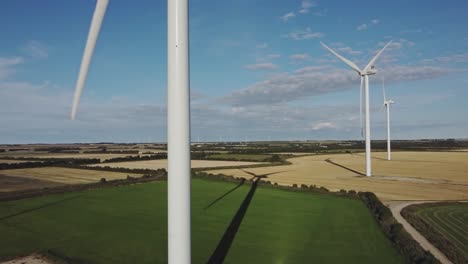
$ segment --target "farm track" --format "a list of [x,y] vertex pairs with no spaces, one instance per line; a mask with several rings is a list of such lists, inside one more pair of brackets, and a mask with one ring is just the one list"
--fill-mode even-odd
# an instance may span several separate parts
[[406,231],[420,244],[422,248],[429,251],[443,264],[453,264],[440,250],[433,245],[410,224],[406,220],[401,214],[401,210],[409,205],[427,203],[435,201],[391,201],[387,203],[387,204],[396,220],[401,224],[402,224]]

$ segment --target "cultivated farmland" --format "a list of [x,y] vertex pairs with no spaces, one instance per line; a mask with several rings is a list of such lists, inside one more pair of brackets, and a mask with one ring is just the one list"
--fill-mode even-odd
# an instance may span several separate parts
[[28,168],[24,169],[0,170],[0,176],[18,177],[65,184],[90,183],[99,181],[102,178],[106,178],[106,180],[123,179],[127,177],[127,175],[134,176],[142,176],[137,174],[103,171],[92,170],[84,169],[77,169],[57,167],[44,167],[40,168]]
[[404,209],[403,215],[411,224],[449,258],[453,263],[468,263],[468,203],[439,203],[435,204],[424,204],[412,205]]
[[[364,154],[327,154],[292,158],[288,160],[292,165],[252,168],[247,170],[256,174],[276,173],[264,179],[284,185],[302,184],[322,186],[335,191],[340,189],[375,192],[381,199],[388,200],[461,200],[468,199],[468,153],[440,152],[394,152],[392,161],[385,160],[386,152],[373,153],[373,177],[364,177],[365,159]],[[250,176],[243,171],[236,169],[227,170],[209,170],[210,173],[220,173],[242,177]]]
[[[146,161],[136,161],[122,162],[104,163],[100,164],[88,165],[89,166],[93,166],[102,167],[107,166],[115,168],[119,167],[133,169],[154,169],[152,170],[163,168],[167,169],[167,160],[150,160]],[[258,162],[251,162],[229,161],[202,160],[192,160],[191,165],[192,168],[203,168],[218,167],[241,166],[245,166],[262,164]]]
[[[404,263],[401,258],[384,235],[362,201],[325,194],[294,192],[262,187],[257,188],[250,184],[241,184],[194,179],[192,183],[192,263],[205,263],[216,254],[226,254],[225,263],[373,263]],[[167,182],[148,183],[50,196],[0,203],[0,233],[4,239],[0,239],[0,257],[13,256],[51,249],[57,254],[85,263],[167,263]],[[222,236],[229,227],[231,231],[232,225],[240,225],[230,248],[223,247],[219,250],[215,250],[220,242],[227,243],[228,237]],[[243,211],[246,216],[238,218]]]

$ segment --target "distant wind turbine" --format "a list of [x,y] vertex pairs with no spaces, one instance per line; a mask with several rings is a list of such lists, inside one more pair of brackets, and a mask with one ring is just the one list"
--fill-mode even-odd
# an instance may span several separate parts
[[[355,64],[342,56],[330,48],[326,45],[324,43],[320,42],[324,47],[349,66],[359,74],[361,81],[360,89],[361,93],[361,101],[362,99],[362,92],[363,80],[365,83],[365,131],[366,153],[366,176],[372,176],[371,165],[371,149],[370,126],[370,120],[369,97],[369,76],[377,73],[374,65],[379,57],[385,49],[386,47],[390,45],[392,41],[390,41],[381,49],[362,71],[356,64]],[[361,128],[361,135],[362,133],[362,106],[360,106]]]
[[[190,201],[190,120],[189,73],[188,0],[168,0],[167,16],[168,20],[168,53],[167,58],[168,80],[168,264],[186,264],[191,262],[191,224]],[[70,118],[74,120],[89,68],[96,43],[102,23],[108,4],[109,0],[97,0],[85,49],[76,86],[75,94]]]
[[387,100],[386,97],[385,88],[385,84],[384,77],[382,81],[383,96],[384,100],[382,105],[386,107],[387,125],[387,158],[390,162],[391,158],[391,143],[390,124],[390,105],[396,103],[392,100]]

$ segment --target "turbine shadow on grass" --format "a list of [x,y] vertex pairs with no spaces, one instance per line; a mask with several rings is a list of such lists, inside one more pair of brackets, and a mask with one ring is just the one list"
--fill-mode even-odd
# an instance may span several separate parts
[[336,163],[332,161],[330,160],[332,159],[326,159],[325,161],[331,164],[342,168],[357,174],[361,176],[365,176],[366,175],[360,172],[347,167],[340,164]]
[[237,212],[231,221],[222,238],[207,263],[210,264],[222,264],[231,246],[233,241],[242,221],[251,202],[256,190],[260,178],[259,178],[253,182],[250,189],[248,193]]
[[[208,209],[215,204],[234,191],[240,187],[245,183],[246,179],[244,178],[242,178],[240,183],[235,187],[225,193],[216,199],[204,208],[204,210]],[[263,178],[267,178],[269,174],[270,175],[280,173],[286,171],[280,171],[266,174],[258,175],[248,171],[241,169],[240,170],[248,174],[254,176],[248,181],[252,181],[256,178],[259,180]]]
[[42,205],[34,208],[26,209],[22,211],[12,214],[0,217],[0,221],[6,220],[17,216],[25,214],[31,212],[35,211],[48,207],[61,203],[79,198],[82,195],[79,195],[75,196],[63,199],[45,204]]
[[[237,232],[250,204],[252,200],[258,185],[258,183],[262,178],[266,178],[270,175],[283,172],[283,171],[276,172],[258,175],[254,173],[241,169],[240,170],[253,176],[250,180],[252,183],[251,187],[248,193],[237,212],[231,221],[231,222],[210,258],[207,263],[210,264],[219,264],[223,262],[228,253]],[[233,191],[238,188],[244,183],[245,179],[239,185],[222,196],[214,202],[218,201],[225,196]]]
[[243,185],[246,179],[244,178],[242,178],[240,183],[236,186],[219,197],[212,202],[204,208],[204,210],[208,209],[219,201],[221,200],[228,195]]

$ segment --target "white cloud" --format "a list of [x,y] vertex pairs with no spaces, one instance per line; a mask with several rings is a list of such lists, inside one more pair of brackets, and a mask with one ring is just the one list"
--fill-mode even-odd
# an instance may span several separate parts
[[281,57],[281,55],[279,54],[270,54],[266,55],[266,58],[269,59],[276,59]]
[[317,6],[317,4],[313,1],[309,1],[305,0],[301,2],[301,5],[302,9],[309,9],[309,8]]
[[468,62],[468,53],[464,52],[466,53],[461,53],[448,55],[444,56],[440,56],[433,58],[429,59],[425,59],[421,62],[426,63],[448,63],[446,64],[461,63]]
[[370,22],[366,23],[364,23],[356,27],[356,30],[361,31],[363,31],[369,29],[371,27],[376,25],[380,23],[380,20],[376,19],[372,19]]
[[303,30],[294,31],[290,33],[281,36],[284,38],[289,38],[295,40],[300,40],[315,39],[320,38],[324,36],[324,34],[320,32],[312,32],[311,28],[305,28],[307,29]]
[[0,57],[0,80],[5,79],[15,73],[15,66],[24,63],[24,59],[21,57],[16,57],[4,58]]
[[[235,106],[252,105],[292,102],[296,100],[314,96],[342,91],[355,88],[359,86],[359,79],[357,74],[350,70],[331,68],[328,66],[314,66],[300,69],[290,73],[285,73],[277,74],[240,90],[235,91],[232,93],[219,99],[222,103],[228,103]],[[412,81],[437,78],[457,71],[450,68],[446,68],[423,66],[390,66],[381,71],[385,73],[387,83],[398,82]]]
[[49,55],[48,48],[44,44],[40,42],[35,40],[31,40],[25,45],[21,47],[21,51],[25,53],[31,57],[35,59],[46,59]]
[[367,30],[369,26],[368,25],[364,23],[364,24],[359,25],[356,29],[359,31]]
[[312,1],[305,0],[301,2],[301,10],[300,8],[299,13],[304,14],[309,13],[310,8],[317,6],[317,4],[313,1]]
[[303,54],[294,54],[289,56],[289,59],[294,60],[305,60],[309,58],[309,55],[305,53]]
[[363,52],[354,50],[350,47],[347,46],[343,47],[336,48],[337,52],[339,52],[341,54],[358,55],[363,54],[361,53]]
[[256,64],[250,64],[245,66],[246,69],[255,70],[275,70],[279,67],[278,66],[272,63],[258,63]]
[[285,22],[292,18],[294,18],[296,16],[294,12],[290,12],[280,17],[280,19],[284,21]]
[[328,122],[321,122],[316,124],[311,127],[312,130],[320,130],[332,128],[336,128],[336,125],[332,124],[334,123]]

